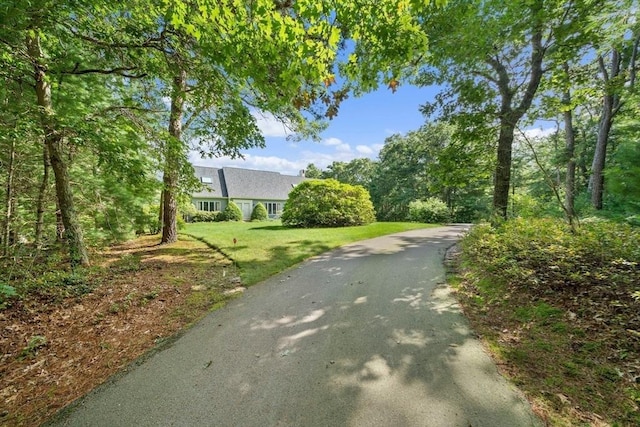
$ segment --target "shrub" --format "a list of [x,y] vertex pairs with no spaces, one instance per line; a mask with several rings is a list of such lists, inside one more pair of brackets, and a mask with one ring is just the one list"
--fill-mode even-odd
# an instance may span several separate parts
[[223,212],[226,221],[242,221],[243,215],[241,210],[238,205],[231,201],[230,200]]
[[161,224],[159,218],[159,206],[155,204],[142,205],[142,208],[133,216],[134,226],[136,234],[143,234],[147,233],[152,234],[157,234],[161,229]]
[[283,225],[294,227],[334,227],[351,226],[367,224],[374,221],[375,216],[369,193],[361,186],[357,186],[341,183],[333,179],[324,180],[308,180],[301,183],[292,190],[286,203],[281,217]]
[[254,208],[251,215],[251,221],[264,221],[268,219],[268,213],[265,207],[262,203],[257,203]]
[[409,220],[411,221],[427,223],[443,223],[451,221],[451,212],[444,202],[436,198],[429,198],[423,201],[415,200],[409,204]]
[[594,286],[615,287],[630,286],[640,280],[640,231],[626,224],[619,224],[607,221],[583,222],[575,233],[563,221],[551,219],[525,219],[518,218],[506,222],[495,229],[485,224],[474,227],[462,242],[465,257],[494,280],[517,283],[521,286],[543,289],[574,291],[583,287],[587,289]]
[[198,211],[190,217],[192,222],[212,222],[221,221],[220,217],[222,213],[217,211]]
[[0,281],[0,309],[5,308],[8,304],[9,299],[13,297],[17,296],[15,288],[5,283]]

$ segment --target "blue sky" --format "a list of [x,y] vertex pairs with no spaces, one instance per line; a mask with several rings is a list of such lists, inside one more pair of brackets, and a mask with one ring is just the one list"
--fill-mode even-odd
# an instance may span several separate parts
[[[398,133],[403,134],[417,129],[425,123],[425,117],[419,112],[419,107],[428,101],[432,101],[440,88],[436,86],[420,88],[406,84],[399,87],[395,93],[383,86],[376,91],[357,98],[351,97],[341,104],[338,116],[329,122],[329,126],[321,135],[321,141],[291,141],[286,139],[286,128],[268,115],[255,114],[266,141],[266,147],[262,149],[252,149],[243,151],[244,159],[232,159],[225,157],[210,159],[203,159],[195,152],[191,153],[190,160],[194,165],[216,167],[235,167],[273,171],[295,176],[311,162],[323,170],[334,161],[348,162],[356,158],[368,157],[375,160],[387,137]],[[555,124],[538,121],[535,126],[529,126],[525,133],[534,138],[548,135],[555,131]]]
[[275,171],[285,174],[296,175],[310,163],[314,163],[318,168],[324,168],[334,161],[349,161],[355,158],[367,157],[375,160],[387,137],[397,133],[403,134],[416,129],[426,122],[419,110],[420,105],[434,98],[438,88],[419,88],[408,85],[401,85],[395,93],[383,86],[376,91],[357,98],[351,97],[341,104],[338,116],[329,122],[329,126],[321,135],[321,141],[287,141],[284,126],[267,115],[257,115],[258,124],[266,139],[266,149],[251,149],[243,152],[245,160],[224,158],[202,159],[196,153],[192,153],[191,160],[194,165],[219,167],[228,166]]

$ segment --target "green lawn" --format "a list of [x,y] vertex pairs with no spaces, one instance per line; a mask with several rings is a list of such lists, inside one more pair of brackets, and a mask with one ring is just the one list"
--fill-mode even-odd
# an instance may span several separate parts
[[374,223],[369,225],[356,227],[312,229],[295,229],[283,227],[279,221],[245,223],[241,222],[197,223],[188,224],[181,232],[199,239],[216,248],[234,260],[239,268],[243,284],[252,285],[288,268],[310,257],[352,242],[408,230],[432,227],[435,225],[412,223]]

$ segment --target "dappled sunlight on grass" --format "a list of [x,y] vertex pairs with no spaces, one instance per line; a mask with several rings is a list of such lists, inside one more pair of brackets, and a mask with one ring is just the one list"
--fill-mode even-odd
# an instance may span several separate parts
[[[216,223],[200,223],[188,224],[182,233],[205,242],[230,258],[240,267],[243,284],[251,285],[288,268],[306,259],[326,252],[337,247],[356,241],[408,230],[432,227],[431,225],[414,223],[376,223],[359,227],[299,229],[283,227],[279,221],[264,223],[248,223],[238,222]],[[414,245],[419,242],[407,240],[398,240],[399,248]],[[352,248],[354,256],[358,253],[358,248]]]

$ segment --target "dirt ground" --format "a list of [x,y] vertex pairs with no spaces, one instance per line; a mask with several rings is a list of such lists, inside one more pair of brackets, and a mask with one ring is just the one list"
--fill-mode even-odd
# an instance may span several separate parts
[[134,360],[204,315],[210,310],[221,305],[237,291],[240,285],[234,266],[220,254],[196,240],[184,239],[172,245],[158,245],[158,236],[148,236],[109,249],[106,253],[94,255],[99,267],[93,269],[82,283],[89,291],[79,296],[56,297],[48,292],[15,302],[0,312],[0,424],[8,426],[36,426],[44,422],[59,410],[85,394]]

